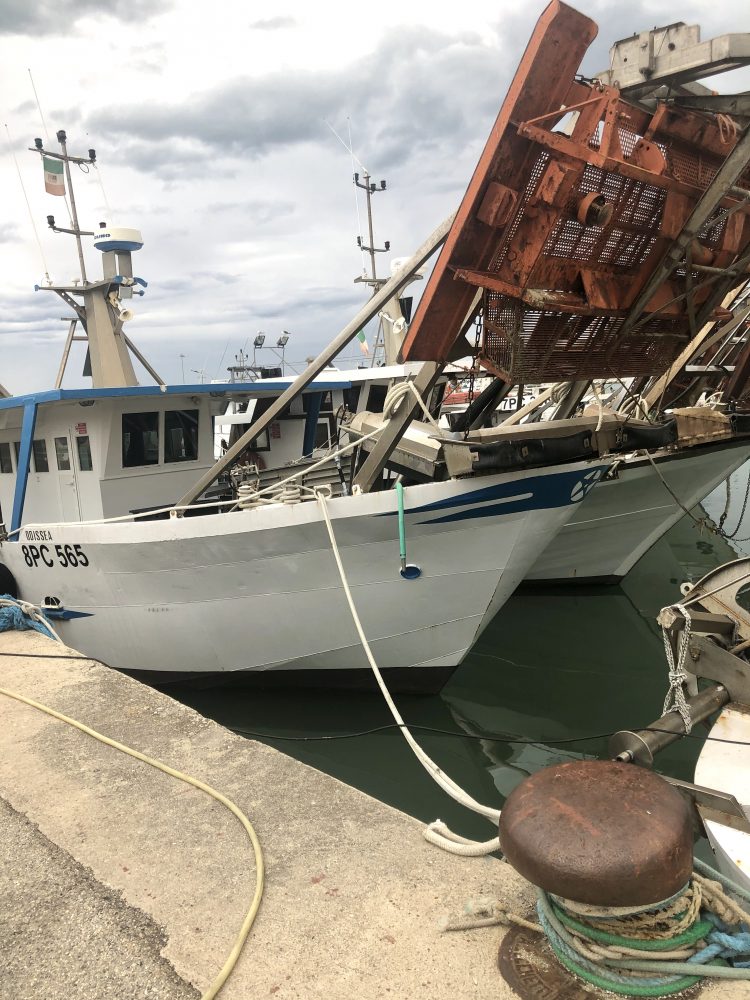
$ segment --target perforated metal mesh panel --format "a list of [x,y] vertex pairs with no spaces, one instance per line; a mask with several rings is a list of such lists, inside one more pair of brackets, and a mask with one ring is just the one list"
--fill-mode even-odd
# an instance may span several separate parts
[[533,310],[518,300],[492,292],[484,292],[484,326],[482,354],[497,370],[512,380],[535,381],[578,379],[583,377],[632,376],[647,374],[667,367],[688,340],[684,319],[653,318],[623,338],[618,336],[623,317],[576,315],[561,312]]

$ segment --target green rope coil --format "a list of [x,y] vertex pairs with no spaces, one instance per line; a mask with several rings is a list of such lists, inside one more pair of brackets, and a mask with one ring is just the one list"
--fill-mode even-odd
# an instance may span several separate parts
[[[695,881],[693,892],[702,890],[702,912],[698,913],[698,899],[694,894],[692,904],[687,902],[681,912],[675,912],[673,905],[682,895],[636,912],[678,932],[666,938],[648,939],[645,926],[641,932],[643,937],[629,937],[595,926],[566,909],[563,901],[539,889],[537,908],[541,927],[556,958],[570,972],[596,987],[624,996],[641,997],[662,997],[678,993],[708,978],[738,980],[750,980],[750,968],[727,961],[723,958],[746,954],[747,931],[728,931],[731,926],[738,928],[750,924],[744,917],[742,908],[734,905],[734,918],[721,916],[730,900],[714,890],[712,896],[705,896],[707,883]],[[748,900],[750,895],[725,876],[696,859],[696,868],[706,877],[720,883],[727,890]],[[610,912],[604,910],[591,918],[613,922],[618,918]],[[691,955],[690,960],[679,960],[686,949]],[[616,950],[608,954],[598,952],[602,947]],[[680,929],[692,918],[695,922],[685,930]],[[643,958],[632,957],[634,951],[643,951]],[[717,933],[720,939],[732,938],[736,951],[730,941],[716,940]],[[631,953],[617,954],[616,949],[626,949]],[[622,918],[627,921],[635,914],[629,913]],[[673,957],[659,955],[676,951]]]
[[700,977],[686,976],[676,980],[667,987],[639,985],[634,980],[632,985],[624,985],[609,978],[604,975],[599,975],[583,968],[556,949],[550,941],[552,948],[561,964],[571,972],[588,982],[602,989],[626,996],[643,997],[659,997],[666,996],[683,991],[699,982]]
[[617,935],[594,928],[577,920],[553,903],[553,910],[562,924],[593,940],[604,944],[627,947],[647,951],[669,951],[685,945],[693,944],[702,938],[712,930],[714,925],[708,921],[702,920],[693,925],[689,930],[668,939],[648,940]]

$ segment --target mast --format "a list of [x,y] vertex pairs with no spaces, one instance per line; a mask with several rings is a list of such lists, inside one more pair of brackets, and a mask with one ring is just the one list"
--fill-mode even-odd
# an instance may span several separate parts
[[376,254],[390,251],[390,242],[385,240],[384,247],[380,248],[375,247],[374,242],[373,220],[372,215],[372,194],[386,190],[386,180],[381,180],[379,184],[372,182],[369,173],[365,170],[363,182],[358,172],[354,174],[354,184],[365,191],[366,199],[368,223],[369,245],[363,244],[361,235],[357,237],[357,243],[360,248],[369,254],[370,258],[371,277],[369,279],[363,276],[354,280],[369,285],[373,290],[374,295],[385,282],[385,279],[378,279],[376,272]]
[[[378,327],[369,367],[375,367],[381,349],[384,364],[389,365],[398,364],[400,351],[408,326],[408,309],[405,315],[401,299],[396,294],[386,302],[378,314]],[[354,184],[365,191],[366,197],[369,244],[363,244],[361,237],[357,237],[357,243],[361,250],[369,253],[371,274],[369,278],[363,275],[355,279],[355,283],[363,283],[371,287],[373,297],[385,285],[388,279],[378,277],[376,270],[376,254],[390,251],[390,242],[386,240],[382,248],[375,247],[372,208],[372,196],[376,193],[386,190],[386,181],[382,180],[378,183],[372,182],[370,173],[365,168],[362,182],[358,173],[354,174]],[[391,261],[391,275],[397,274],[404,262],[404,257]],[[423,274],[416,270],[409,281],[422,280]],[[401,293],[406,291],[403,285]]]
[[[82,232],[79,227],[75,200],[70,169],[70,158],[67,153],[66,134],[65,130],[59,130],[56,134],[57,139],[60,144],[62,151],[61,159],[63,160],[70,200],[72,231],[75,236],[83,286],[87,284],[85,264],[81,239]],[[95,160],[95,150],[89,150],[90,159],[75,158],[76,162],[93,164]],[[93,235],[92,232],[85,235]]]
[[[131,353],[140,361],[157,383],[164,384],[162,380],[125,334],[123,326],[134,314],[122,305],[122,300],[136,294],[142,295],[147,284],[143,279],[133,276],[131,253],[144,245],[138,230],[110,226],[100,221],[97,232],[80,229],[70,167],[71,163],[94,166],[97,152],[89,148],[87,157],[74,156],[68,152],[66,131],[60,129],[56,134],[61,152],[46,150],[41,138],[36,138],[31,151],[39,154],[43,161],[60,161],[70,199],[71,226],[67,227],[57,226],[54,215],[47,215],[48,225],[53,232],[70,234],[75,237],[81,278],[65,285],[45,284],[35,289],[55,292],[75,313],[75,321],[80,323],[87,337],[81,338],[73,336],[74,326],[70,330],[56,384],[61,385],[72,340],[87,339],[88,355],[84,374],[91,374],[93,388],[138,386]],[[82,236],[94,237],[94,246],[103,253],[103,278],[95,282],[87,278]],[[60,167],[54,169],[50,166],[46,173],[51,185],[46,187],[50,194],[66,194]]]
[[[375,247],[372,208],[372,197],[375,193],[386,190],[386,180],[382,180],[378,183],[372,182],[370,174],[365,167],[363,181],[358,173],[354,173],[354,184],[365,191],[366,201],[369,244],[363,244],[362,237],[357,235],[357,245],[370,256],[370,278],[363,275],[355,278],[355,283],[363,283],[371,287],[373,297],[385,283],[385,279],[377,278],[376,254],[390,251],[390,241],[385,241],[383,248]],[[379,349],[381,344],[388,364],[387,352],[385,348],[385,335],[383,318],[380,314],[376,337],[369,366],[374,367],[377,359]],[[399,309],[397,301],[394,306]]]

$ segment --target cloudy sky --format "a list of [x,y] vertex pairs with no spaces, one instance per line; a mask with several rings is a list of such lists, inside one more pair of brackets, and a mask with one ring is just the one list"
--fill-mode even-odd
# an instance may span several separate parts
[[[77,276],[73,240],[46,229],[47,213],[67,225],[63,200],[45,194],[40,160],[26,148],[46,132],[32,91],[30,69],[50,136],[63,127],[73,154],[96,147],[100,169],[74,175],[81,226],[92,229],[99,220],[142,229],[146,247],[135,257],[135,272],[150,282],[127,332],[167,381],[220,377],[235,353],[261,330],[273,344],[284,329],[291,333],[286,359],[300,363],[344,327],[368,295],[354,280],[365,265],[355,241],[364,228],[364,201],[355,199],[352,158],[332,130],[348,143],[376,181],[387,179],[388,190],[374,198],[376,244],[389,240],[393,251],[378,258],[384,271],[391,256],[408,256],[459,202],[542,4],[471,0],[452,5],[423,0],[379,0],[374,4],[281,0],[269,5],[237,0],[132,0],[118,5],[97,0],[0,0],[0,123],[8,123],[0,144],[0,182],[4,193],[0,218],[0,381],[14,393],[52,386],[66,330],[65,308],[52,293],[32,291],[47,269],[55,282]],[[582,67],[590,74],[607,67],[610,42],[638,31],[679,20],[701,24],[703,38],[750,29],[746,0],[632,0],[590,0],[580,8],[600,24],[600,32]],[[64,384],[82,384],[80,344]],[[13,158],[18,163],[43,252],[43,261]],[[100,275],[98,253],[87,250],[88,276]],[[718,84],[725,93],[736,89],[731,73]],[[270,350],[258,357],[273,363]]]

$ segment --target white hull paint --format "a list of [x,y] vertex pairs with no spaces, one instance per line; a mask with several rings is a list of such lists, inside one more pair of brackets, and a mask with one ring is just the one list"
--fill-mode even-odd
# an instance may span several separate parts
[[[294,505],[281,504],[225,514],[153,521],[25,526],[18,541],[3,543],[0,557],[14,575],[22,598],[37,603],[56,597],[71,618],[55,623],[65,643],[122,670],[202,673],[284,669],[367,668],[338,575],[319,504],[313,501]],[[417,581],[400,577],[395,490],[328,500],[334,531],[365,631],[381,667],[456,666],[595,482],[605,465],[579,463],[536,472],[514,473],[407,487],[405,492],[407,556],[423,570]],[[63,566],[66,551],[76,553],[75,545],[89,565]]]
[[[746,811],[750,811],[750,710],[742,706],[730,704],[723,709],[711,729],[710,736],[717,738],[717,742],[705,742],[695,767],[695,784],[733,794]],[[750,834],[726,826],[713,821],[706,821],[705,825],[710,843],[715,853],[718,869],[750,892]],[[721,744],[718,739],[733,741]]]
[[[600,482],[583,508],[578,510],[536,562],[525,578],[531,581],[556,581],[597,580],[613,582],[626,576],[636,562],[685,514],[669,494],[648,459],[625,460],[619,467],[616,478]],[[676,496],[689,508],[699,503],[732,472],[746,461],[750,453],[747,440],[680,451],[658,462],[660,472]]]

